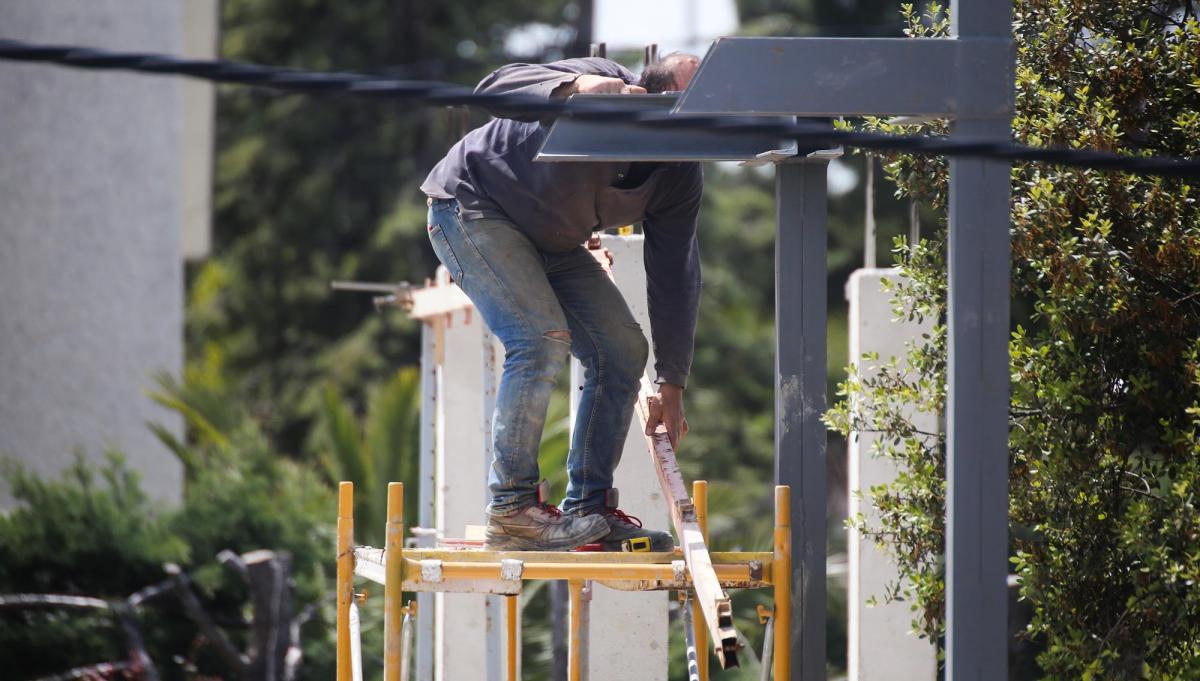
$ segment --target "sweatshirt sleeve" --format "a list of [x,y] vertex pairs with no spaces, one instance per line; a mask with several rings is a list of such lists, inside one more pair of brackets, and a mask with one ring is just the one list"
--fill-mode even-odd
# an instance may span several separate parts
[[697,217],[702,195],[702,172],[699,164],[688,163],[671,173],[673,181],[667,184],[664,199],[647,212],[643,225],[645,234],[644,259],[647,276],[649,312],[657,378],[657,382],[685,386],[691,367],[701,288],[701,274],[697,233]]
[[[515,63],[504,66],[492,72],[477,85],[474,92],[484,94],[514,94],[549,99],[553,91],[563,84],[572,82],[581,75],[596,75],[617,78],[631,84],[636,82],[635,75],[615,62],[602,58],[575,58],[544,64]],[[539,119],[536,115],[511,113],[501,110],[492,110],[493,116],[530,121]]]

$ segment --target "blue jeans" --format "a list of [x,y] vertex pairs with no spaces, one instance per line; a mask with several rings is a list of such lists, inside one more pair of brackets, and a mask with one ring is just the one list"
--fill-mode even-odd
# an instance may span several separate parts
[[540,475],[537,456],[552,390],[570,352],[584,364],[585,375],[567,463],[568,485],[562,509],[570,511],[602,504],[619,462],[648,355],[647,340],[616,286],[584,246],[562,253],[541,252],[512,222],[495,219],[462,220],[457,200],[432,199],[429,212],[429,236],[435,252],[505,348],[505,359],[492,424],[494,455],[489,474],[490,514],[509,515],[535,503]]

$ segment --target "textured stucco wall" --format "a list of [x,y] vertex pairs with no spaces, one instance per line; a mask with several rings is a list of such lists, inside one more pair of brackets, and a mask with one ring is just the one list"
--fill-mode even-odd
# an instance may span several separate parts
[[[72,462],[77,450],[96,461],[108,446],[122,451],[155,497],[172,501],[180,496],[181,470],[173,456],[147,430],[145,421],[159,421],[179,432],[181,423],[145,397],[155,371],[179,372],[182,352],[181,159],[182,95],[179,79],[0,62],[0,456],[19,458],[36,471],[50,475]],[[179,53],[183,42],[182,3],[177,0],[3,0],[0,4],[0,36],[17,39]],[[0,507],[7,503],[7,491],[0,485]]]

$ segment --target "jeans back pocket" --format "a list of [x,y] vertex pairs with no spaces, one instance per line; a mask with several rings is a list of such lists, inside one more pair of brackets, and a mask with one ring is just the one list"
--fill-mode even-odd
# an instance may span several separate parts
[[[453,280],[461,285],[463,275],[463,271],[446,235],[440,219],[435,221],[431,210],[428,232],[432,247],[439,260],[448,270]],[[451,215],[449,219],[456,219]]]

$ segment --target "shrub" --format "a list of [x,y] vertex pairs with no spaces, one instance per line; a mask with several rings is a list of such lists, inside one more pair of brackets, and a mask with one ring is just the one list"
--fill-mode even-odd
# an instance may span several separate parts
[[[1013,172],[1012,253],[1014,308],[1021,318],[1011,338],[1010,509],[1013,562],[1022,594],[1035,611],[1027,633],[1043,646],[1038,661],[1047,678],[1195,678],[1200,670],[1200,520],[1195,501],[1200,484],[1200,219],[1195,188],[1184,180],[1018,163]],[[1018,47],[1015,134],[1024,144],[1093,147],[1133,154],[1196,155],[1200,142],[1200,34],[1193,3],[1173,2],[1017,0],[1013,35]],[[913,433],[894,397],[897,391],[940,410],[944,405],[945,327],[927,343],[914,347],[895,369],[869,381],[853,375],[843,388],[852,399],[830,412],[829,420],[838,430],[883,429],[890,435],[879,454],[896,459],[902,472],[895,482],[869,491],[882,516],[881,525],[864,529],[891,550],[901,565],[902,583],[894,595],[911,595],[920,609],[919,630],[937,638],[943,622],[944,440]],[[896,291],[897,312],[945,318],[944,229],[929,243],[898,246],[903,267],[915,282]],[[885,164],[900,193],[914,195],[944,211],[946,171],[941,161],[893,155]],[[924,19],[905,6],[910,35],[935,36],[947,28],[940,8],[931,4]],[[867,127],[895,131],[900,127],[869,119]],[[924,129],[936,135],[946,128],[937,123]]]

